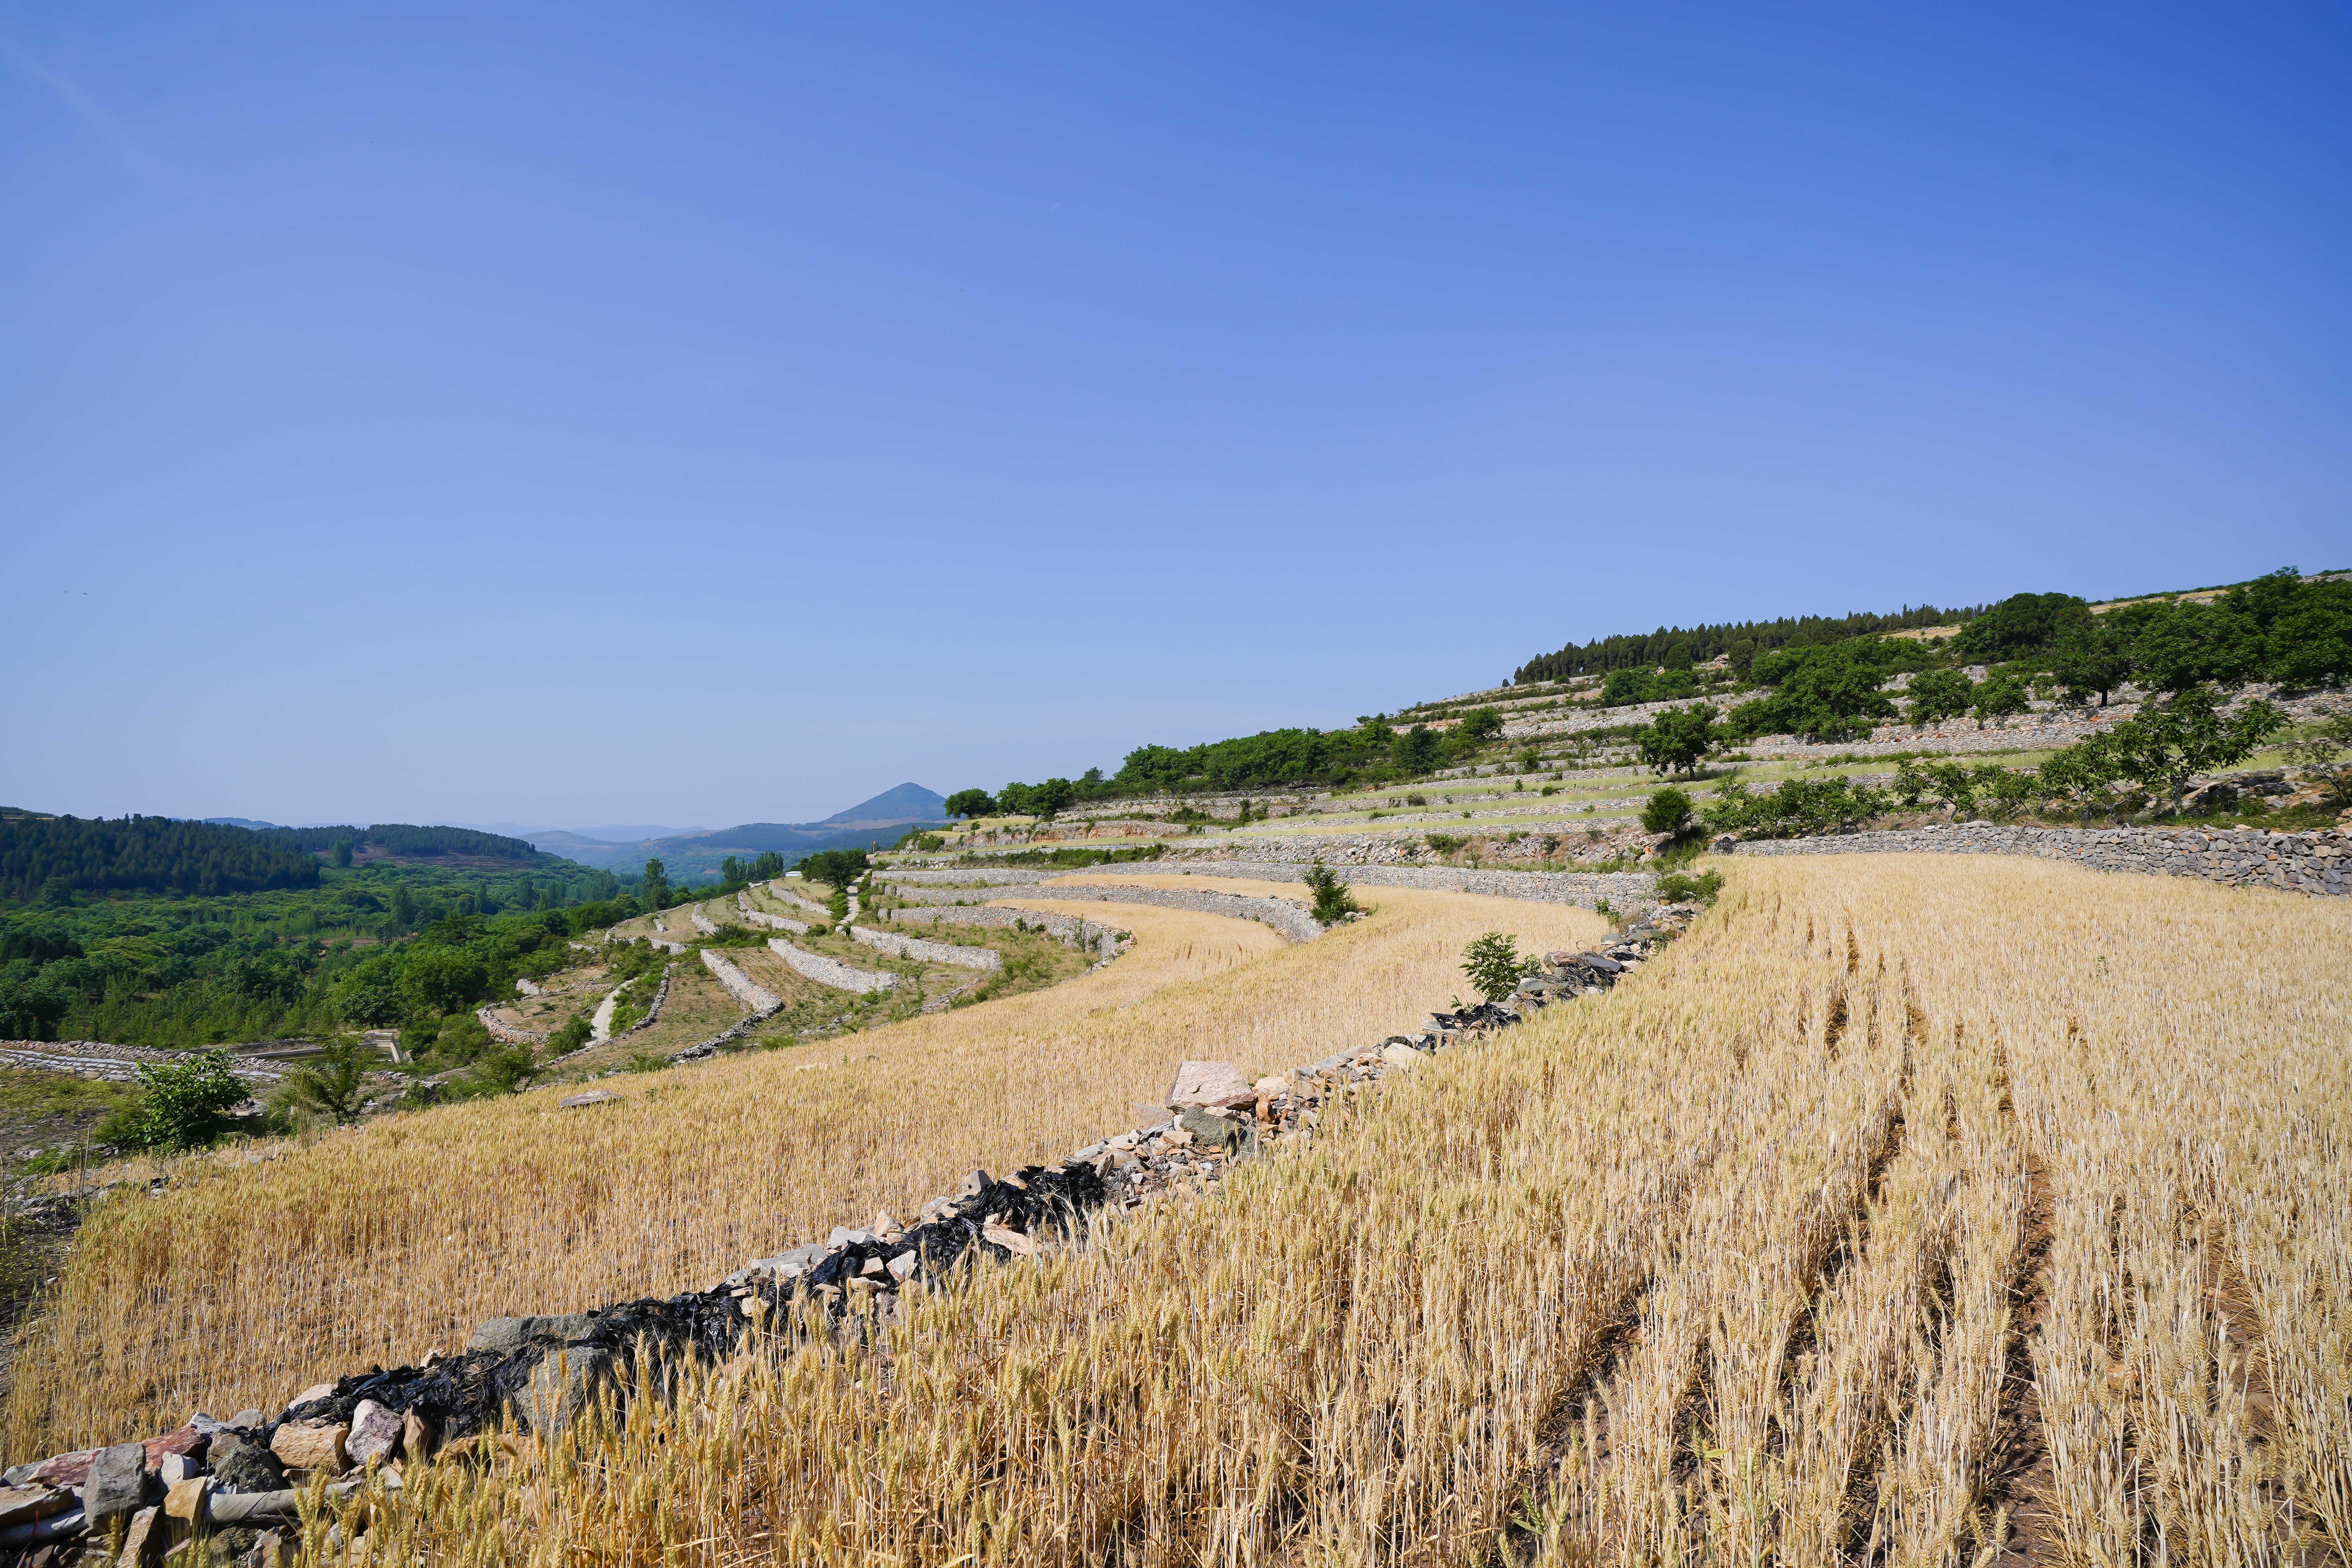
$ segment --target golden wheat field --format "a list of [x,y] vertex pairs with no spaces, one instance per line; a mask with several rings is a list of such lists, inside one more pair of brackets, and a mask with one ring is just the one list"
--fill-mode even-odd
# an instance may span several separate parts
[[[780,1338],[551,1444],[517,1445],[488,1468],[420,1466],[354,1553],[383,1563],[2339,1563],[2352,1554],[2352,1146],[2346,1051],[2352,906],[2017,860],[1874,856],[1732,862],[1722,900],[1679,944],[1627,983],[1335,1107],[1311,1146],[1243,1165],[1216,1191],[1097,1224],[1088,1247],[964,1274],[873,1335]],[[1277,955],[1328,983],[1349,950],[1318,945]]]
[[320,1377],[459,1348],[483,1317],[564,1310],[705,1286],[744,1263],[890,1207],[903,1216],[978,1165],[999,1171],[1055,1156],[1153,1117],[1178,1060],[1205,1054],[1275,1072],[1418,1022],[1464,985],[1455,965],[1464,942],[1492,927],[1539,946],[1591,943],[1606,929],[1589,910],[1460,895],[1382,891],[1375,916],[1298,948],[1249,921],[1154,908],[1022,900],[1132,930],[1137,945],[1111,966],[1051,988],[842,1037],[604,1082],[625,1100],[587,1110],[559,1110],[561,1089],[406,1114],[277,1150],[266,1164],[215,1156],[180,1162],[164,1194],[110,1198],[83,1227],[51,1299],[29,1326],[5,1411],[7,1449],[18,1457],[165,1429],[196,1410],[276,1407]]

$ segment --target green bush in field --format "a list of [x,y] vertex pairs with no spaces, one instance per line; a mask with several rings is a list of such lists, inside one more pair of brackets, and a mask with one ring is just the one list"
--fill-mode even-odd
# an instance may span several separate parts
[[1696,820],[1696,812],[1689,795],[1678,787],[1667,786],[1654,792],[1643,808],[1641,821],[1644,831],[1654,834],[1671,834],[1679,836],[1688,830]]
[[1360,910],[1349,889],[1320,859],[1315,861],[1305,876],[1304,880],[1313,898],[1312,917],[1319,925],[1328,927]]
[[226,1051],[216,1049],[190,1053],[176,1060],[140,1065],[141,1098],[130,1114],[111,1113],[99,1131],[105,1142],[169,1152],[202,1148],[218,1134],[222,1117],[229,1109],[247,1098],[247,1089],[231,1074]]
[[1473,940],[1465,948],[1462,970],[1486,1002],[1494,1003],[1509,994],[1521,979],[1541,971],[1541,958],[1533,954],[1522,955],[1517,952],[1515,939],[1507,933],[1489,931]]

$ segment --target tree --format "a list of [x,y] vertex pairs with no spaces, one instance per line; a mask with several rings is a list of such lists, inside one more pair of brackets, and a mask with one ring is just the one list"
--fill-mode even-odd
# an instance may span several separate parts
[[995,814],[998,803],[985,790],[968,788],[958,791],[947,797],[943,808],[950,816],[971,819]]
[[414,929],[418,920],[418,907],[407,885],[404,882],[396,885],[392,895],[391,910],[394,921],[401,929]]
[[2070,698],[2079,701],[2095,693],[2101,707],[2107,706],[2111,693],[2129,677],[2131,666],[2128,644],[2119,626],[2107,618],[2090,616],[2062,628],[2053,662],[2053,670]]
[[1505,722],[1499,709],[1489,706],[1471,710],[1462,717],[1456,731],[1465,748],[1486,744],[1502,735]]
[[417,947],[407,954],[400,986],[413,1016],[443,1015],[459,1011],[488,987],[488,971],[481,959],[464,948],[436,945]]
[[767,850],[760,853],[750,867],[749,876],[751,881],[766,881],[780,877],[784,869],[784,863],[780,852]]
[[187,1054],[177,1060],[142,1064],[138,1070],[142,1091],[131,1132],[141,1147],[176,1152],[211,1142],[222,1114],[248,1097],[245,1086],[232,1074],[226,1051],[215,1049]]
[[1423,723],[1416,723],[1411,730],[1398,736],[1395,742],[1395,757],[1400,770],[1408,774],[1425,773],[1435,765],[1439,738]]
[[296,1067],[289,1075],[281,1092],[285,1104],[343,1125],[358,1120],[364,1102],[370,1052],[355,1037],[345,1035],[329,1041],[317,1057]]
[[1348,886],[1318,858],[1312,864],[1303,879],[1313,899],[1312,916],[1319,925],[1328,927],[1360,910]]
[[798,867],[805,879],[824,883],[838,889],[846,889],[856,885],[859,879],[868,869],[869,862],[866,851],[856,849],[832,849],[814,853],[803,858]]
[[330,855],[331,863],[338,868],[348,868],[352,864],[353,846],[350,839],[336,839],[331,847]]
[[2236,685],[2255,676],[2263,666],[2265,651],[2261,627],[2229,605],[2177,603],[2152,607],[2140,617],[2131,650],[2132,663],[2149,687],[2176,695],[2208,681]]
[[1668,710],[1658,714],[1650,725],[1637,732],[1641,761],[1657,773],[1678,772],[1696,774],[1698,764],[1718,742],[1719,731],[1714,721],[1717,710],[1707,704],[1695,704],[1687,708]]
[[1649,672],[1639,668],[1625,668],[1610,670],[1603,680],[1599,700],[1601,706],[1613,707],[1637,704],[1650,700],[1652,681]]
[[593,1037],[593,1026],[586,1014],[575,1012],[550,1035],[547,1053],[551,1058],[570,1053],[585,1046]]
[[1910,700],[1906,720],[1915,726],[1923,726],[1958,717],[1968,709],[1974,688],[1965,673],[1956,669],[1937,669],[1920,672],[1910,680],[1906,692]]
[[2023,681],[2012,675],[1993,675],[1974,688],[1971,709],[1980,730],[1988,719],[2004,717],[2025,711],[2030,704],[2030,694]]
[[2289,760],[2325,783],[2334,805],[2352,805],[2352,769],[2344,760],[2352,751],[2352,714],[2341,714],[2303,728],[2288,740],[2284,750]]
[[1645,833],[1680,835],[1692,826],[1696,815],[1690,796],[1680,789],[1669,786],[1654,791],[1642,809],[1641,821]]
[[365,1027],[385,1026],[398,1023],[405,1012],[401,983],[401,965],[394,954],[387,952],[366,959],[346,973],[336,988],[337,1010],[344,1021]]
[[1513,936],[1490,931],[1473,940],[1465,948],[1462,970],[1488,1003],[1496,1003],[1510,994],[1521,979],[1541,971],[1541,959],[1536,955],[1519,955]]
[[2248,701],[2234,713],[2224,713],[2219,694],[2210,686],[2193,686],[2106,732],[2103,738],[2118,775],[2168,795],[2177,812],[2190,776],[2241,762],[2285,725],[2285,713],[2267,700]]
[[661,859],[655,858],[646,861],[642,875],[642,892],[649,910],[657,910],[667,907],[670,898],[670,889],[666,867]]
[[1997,603],[1965,625],[1954,640],[1962,656],[1973,661],[1994,662],[2047,649],[2056,642],[2063,627],[2090,615],[2086,602],[2072,594],[2018,594]]

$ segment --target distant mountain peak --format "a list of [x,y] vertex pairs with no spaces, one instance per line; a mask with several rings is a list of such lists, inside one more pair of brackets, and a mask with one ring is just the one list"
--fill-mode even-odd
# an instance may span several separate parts
[[938,821],[945,818],[945,797],[931,790],[909,781],[834,815],[816,826],[887,824]]

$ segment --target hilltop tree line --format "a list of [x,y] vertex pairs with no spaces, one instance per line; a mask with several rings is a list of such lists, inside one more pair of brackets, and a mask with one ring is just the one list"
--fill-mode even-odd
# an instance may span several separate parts
[[1513,673],[1511,683],[1521,686],[1622,669],[1687,669],[1728,655],[1736,667],[1759,654],[1786,647],[1809,647],[1892,631],[1964,623],[1981,612],[1981,607],[1947,610],[1923,605],[1889,615],[1856,611],[1843,617],[1795,616],[1771,620],[1660,628],[1650,634],[1622,634],[1568,647],[1528,661]]
[[404,825],[253,830],[229,826],[134,815],[114,820],[25,815],[0,818],[0,900],[29,900],[52,885],[63,890],[102,893],[163,892],[204,896],[318,887],[320,852],[337,866],[351,866],[355,847],[372,844],[394,858],[416,858],[462,855],[533,863],[551,860],[521,840],[460,828]]

